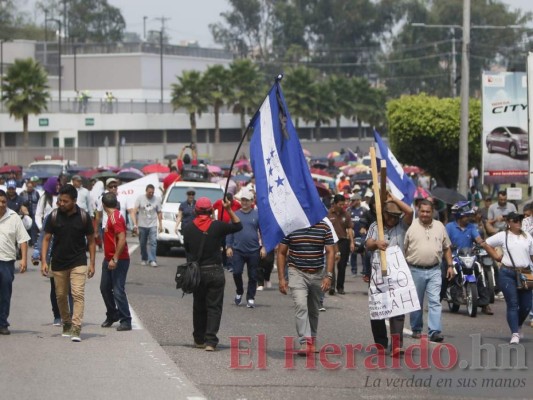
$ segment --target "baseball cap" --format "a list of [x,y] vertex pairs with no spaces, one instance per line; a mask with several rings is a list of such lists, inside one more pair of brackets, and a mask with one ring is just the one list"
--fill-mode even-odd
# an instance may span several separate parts
[[520,220],[524,219],[524,215],[523,214],[519,214],[515,212],[510,212],[505,216],[506,220]]
[[385,204],[383,212],[396,217],[400,217],[402,214],[402,212],[399,206],[395,203],[391,201],[387,201]]
[[212,208],[212,204],[209,198],[205,197],[202,197],[197,200],[195,205],[195,209],[201,211],[206,211]]
[[8,189],[11,188],[16,188],[17,186],[16,181],[14,180],[8,180],[6,184],[6,186]]
[[106,186],[108,186],[112,183],[117,183],[118,185],[119,181],[115,178],[108,178],[106,181]]
[[191,192],[194,196],[195,194],[195,189],[191,187],[190,186],[187,190],[186,194],[189,195]]
[[254,197],[253,193],[249,190],[243,190],[241,193],[240,198],[242,199],[253,200],[254,198]]
[[37,176],[33,176],[28,180],[31,182],[36,182],[40,181],[40,178]]
[[361,200],[361,195],[358,193],[352,193],[350,197],[350,200]]
[[[71,179],[72,181],[77,180],[81,181],[82,179],[80,175],[73,175]],[[109,178],[112,179],[114,178]]]

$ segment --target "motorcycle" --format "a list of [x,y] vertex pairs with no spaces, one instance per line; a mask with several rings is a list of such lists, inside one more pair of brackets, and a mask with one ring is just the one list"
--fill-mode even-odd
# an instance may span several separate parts
[[493,305],[495,298],[495,285],[494,261],[483,248],[478,248],[477,252],[478,262],[481,264],[484,274],[486,286],[488,292],[489,302]]
[[457,313],[462,305],[466,305],[467,312],[470,317],[476,317],[479,299],[478,292],[478,283],[486,287],[485,273],[481,265],[476,259],[476,251],[472,248],[462,248],[456,254],[453,259],[454,268],[456,275],[448,284],[446,292],[446,298],[450,312]]

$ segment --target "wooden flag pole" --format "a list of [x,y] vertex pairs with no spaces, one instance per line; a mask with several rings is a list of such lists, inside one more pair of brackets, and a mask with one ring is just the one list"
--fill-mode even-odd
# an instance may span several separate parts
[[[382,205],[380,189],[380,181],[378,177],[377,162],[376,155],[374,147],[370,147],[371,166],[371,170],[373,183],[373,189],[375,201],[376,212],[378,232],[378,240],[383,241],[384,239],[384,234],[382,212]],[[387,276],[387,270],[386,255],[385,251],[379,250],[380,254],[381,268],[382,276]]]

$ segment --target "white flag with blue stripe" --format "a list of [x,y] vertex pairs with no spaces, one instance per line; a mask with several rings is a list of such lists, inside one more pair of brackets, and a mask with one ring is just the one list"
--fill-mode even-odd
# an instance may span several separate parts
[[386,160],[387,164],[387,182],[393,195],[401,200],[406,204],[411,205],[414,199],[414,194],[416,190],[416,186],[407,174],[404,172],[402,167],[393,154],[381,138],[377,131],[374,130],[375,145],[376,151],[376,158]]
[[298,229],[309,227],[321,221],[326,215],[327,211],[320,198],[312,178],[297,134],[291,119],[278,81],[273,86],[259,110],[251,122],[253,129],[253,135],[250,145],[251,162],[256,182],[256,199],[259,215],[259,221],[263,243],[267,251],[272,250],[285,236]]

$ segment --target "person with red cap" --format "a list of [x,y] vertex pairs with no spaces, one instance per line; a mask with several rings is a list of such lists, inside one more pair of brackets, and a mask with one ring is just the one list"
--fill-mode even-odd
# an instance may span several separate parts
[[240,231],[243,228],[239,218],[231,208],[231,203],[228,199],[224,199],[224,210],[230,216],[231,224],[211,219],[213,208],[210,199],[201,196],[195,203],[194,212],[196,217],[183,227],[184,246],[188,262],[197,261],[200,266],[201,276],[199,287],[193,292],[193,329],[194,347],[208,351],[215,351],[219,340],[217,336],[222,315],[225,281],[224,271],[222,265],[221,241],[226,235]]

